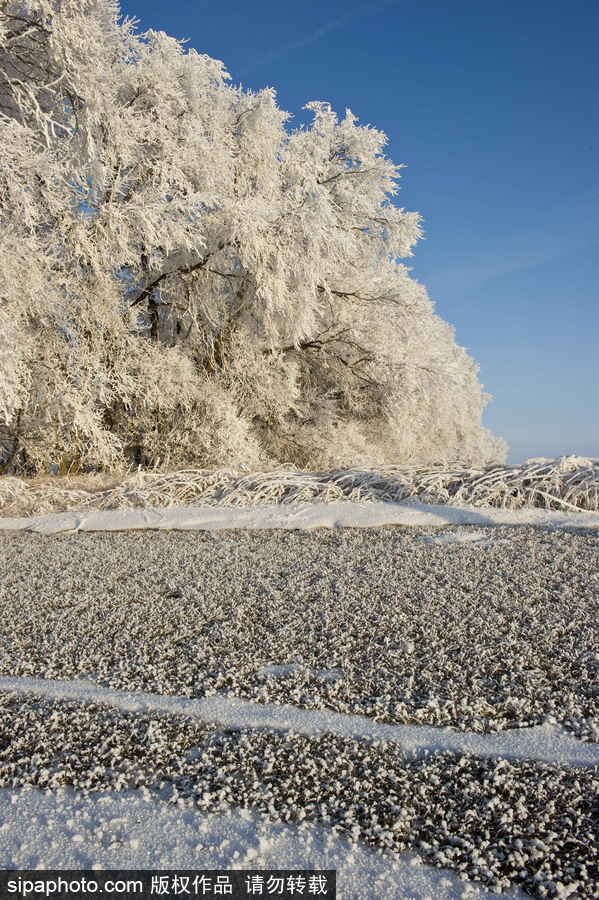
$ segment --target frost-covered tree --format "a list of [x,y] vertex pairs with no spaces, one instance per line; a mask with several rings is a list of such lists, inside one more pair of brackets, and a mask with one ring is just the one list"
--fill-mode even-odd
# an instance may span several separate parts
[[135,20],[122,19],[117,0],[0,0],[0,461],[4,471],[44,472],[56,462],[117,471],[132,463],[161,466],[294,463],[301,468],[458,460],[467,463],[503,462],[507,447],[480,425],[485,402],[474,361],[454,341],[453,330],[436,315],[426,293],[403,264],[420,235],[420,216],[394,206],[399,170],[384,154],[385,134],[357,123],[349,109],[341,121],[325,102],[311,102],[312,126],[291,130],[271,88],[255,93],[234,86],[222,63],[189,49],[162,32],[135,33]]

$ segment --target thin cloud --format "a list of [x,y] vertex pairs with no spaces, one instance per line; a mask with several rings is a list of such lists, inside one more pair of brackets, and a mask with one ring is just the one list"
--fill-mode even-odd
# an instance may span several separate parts
[[313,44],[331,32],[341,29],[347,25],[378,14],[389,7],[397,4],[398,0],[387,0],[373,8],[364,10],[363,6],[355,9],[343,16],[330,21],[304,37],[280,47],[274,52],[264,56],[248,67],[243,69],[241,74],[246,74],[285,56],[297,50]]
[[467,285],[469,291],[479,290],[485,285],[499,278],[548,264],[586,247],[590,253],[597,243],[596,235],[591,231],[586,235],[576,223],[594,222],[599,191],[591,189],[580,192],[570,198],[562,198],[544,211],[545,223],[532,229],[515,229],[503,239],[500,254],[495,247],[487,253],[477,252],[476,257],[434,273],[435,281],[444,285],[447,290],[459,290],[460,286]]

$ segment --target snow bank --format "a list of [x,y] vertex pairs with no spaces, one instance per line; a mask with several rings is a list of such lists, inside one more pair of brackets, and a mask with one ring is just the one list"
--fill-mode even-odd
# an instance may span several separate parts
[[269,504],[245,508],[200,506],[160,508],[142,508],[69,512],[19,518],[0,518],[0,529],[35,532],[48,535],[64,532],[91,531],[119,531],[141,529],[215,530],[220,529],[302,529],[350,527],[473,525],[532,525],[556,528],[599,528],[599,512],[566,513],[543,509],[531,508],[515,510],[424,504],[414,498],[400,502],[375,502],[341,501],[326,503]]

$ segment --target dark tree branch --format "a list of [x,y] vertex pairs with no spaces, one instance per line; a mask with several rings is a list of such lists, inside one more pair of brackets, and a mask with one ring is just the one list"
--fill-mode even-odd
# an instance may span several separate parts
[[328,178],[323,180],[317,179],[317,183],[320,185],[326,184],[340,177],[345,176],[365,174],[374,170],[371,168],[369,169],[359,168],[354,170],[344,170],[333,175]]
[[128,202],[138,188],[142,187],[145,182],[153,175],[153,168],[149,168],[145,174],[145,177],[140,178],[136,183],[132,185],[127,193],[121,198],[123,202]]
[[138,99],[142,92],[141,88],[139,87],[138,86],[134,95],[123,107],[123,109],[127,109],[129,107],[134,103],[136,99]]
[[[344,298],[351,298],[366,302],[383,302],[399,303],[395,298],[386,295],[382,295],[373,297],[365,297],[350,291],[346,292],[333,289],[329,289],[329,292],[334,295]],[[319,285],[317,288],[319,292],[323,293],[326,289],[322,286]]]
[[226,358],[227,346],[230,342],[237,323],[246,304],[247,282],[243,281],[238,294],[239,303],[233,313],[229,316],[224,325],[214,339],[211,351],[210,357],[202,363],[204,369],[211,375],[217,369],[223,369],[226,362]]
[[225,278],[244,278],[245,276],[244,274],[230,273],[223,273],[211,268],[210,267],[207,271]]
[[172,275],[183,275],[190,274],[204,267],[210,258],[225,247],[225,242],[221,242],[216,250],[209,253],[201,260],[196,263],[186,267],[164,272],[152,280],[129,305],[129,308],[137,305],[150,296],[153,290],[166,278]]
[[243,117],[247,115],[252,112],[256,111],[259,107],[258,103],[256,106],[250,108],[245,110],[239,114],[232,127],[234,131],[240,124]]
[[372,386],[377,383],[356,369],[360,364],[373,362],[374,358],[370,352],[357,342],[344,336],[350,331],[349,326],[328,337],[321,337],[330,331],[332,327],[328,327],[314,338],[300,342],[298,345],[288,345],[274,350],[268,349],[264,350],[262,354],[271,354],[275,352],[283,352],[300,351],[313,349],[319,351],[327,345],[341,344],[365,354],[357,360],[349,361],[337,353],[331,352],[330,356],[348,368],[354,376]]
[[[28,19],[25,17],[5,12],[6,2],[2,7],[1,13],[5,18],[25,23],[26,27],[22,32],[16,34],[16,36],[21,36],[27,28],[34,27],[49,35],[51,34],[51,31],[44,26],[39,19]],[[9,37],[11,36],[11,32],[9,32]]]

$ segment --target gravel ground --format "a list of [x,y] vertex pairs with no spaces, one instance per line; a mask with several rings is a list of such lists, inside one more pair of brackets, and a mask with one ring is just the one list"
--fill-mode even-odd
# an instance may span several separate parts
[[[366,715],[378,721],[448,725],[464,730],[490,732],[556,720],[584,741],[599,741],[599,536],[596,531],[551,531],[529,526],[476,529],[489,541],[444,543],[431,540],[450,532],[466,538],[474,529],[391,528],[302,531],[133,532],[45,536],[0,532],[0,674],[60,678],[88,676],[105,687],[198,697],[223,692],[248,699]],[[228,732],[166,715],[131,714],[90,703],[46,700],[0,693],[0,786],[73,784],[83,790],[165,782],[182,800],[213,810],[232,803],[256,807],[276,817],[331,822],[361,841],[398,850],[413,846],[430,862],[452,868],[494,890],[517,884],[536,896],[599,897],[599,774],[594,770],[470,758],[443,753],[407,763],[397,746],[324,735],[313,737],[250,729]]]

